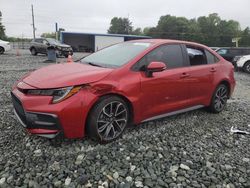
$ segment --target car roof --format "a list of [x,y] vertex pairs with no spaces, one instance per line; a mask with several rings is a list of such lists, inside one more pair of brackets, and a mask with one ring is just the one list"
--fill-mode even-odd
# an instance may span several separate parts
[[158,44],[163,43],[185,43],[197,45],[202,45],[194,42],[184,41],[179,40],[165,39],[139,39],[137,40],[131,40],[133,41],[142,42],[146,42]]
[[179,40],[165,39],[137,39],[139,40],[135,40],[127,41],[128,42],[140,42],[151,43],[155,45],[166,44],[174,43],[179,44],[185,44],[189,45],[200,46],[206,48],[210,48],[206,46],[205,45],[193,42]]

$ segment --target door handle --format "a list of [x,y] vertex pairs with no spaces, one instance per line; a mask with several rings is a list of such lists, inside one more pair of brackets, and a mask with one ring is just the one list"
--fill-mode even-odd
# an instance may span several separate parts
[[190,76],[191,75],[187,73],[185,72],[181,74],[180,78],[185,78]]
[[216,68],[212,68],[211,67],[210,72],[216,72]]

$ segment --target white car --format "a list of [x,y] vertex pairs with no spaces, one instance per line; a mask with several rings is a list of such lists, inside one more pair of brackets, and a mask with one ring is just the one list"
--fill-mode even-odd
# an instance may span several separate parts
[[244,55],[246,56],[242,56],[236,63],[237,63],[237,67],[240,68],[242,68],[245,72],[250,74],[250,55]]
[[10,50],[11,48],[10,43],[6,41],[0,40],[0,54],[4,54],[3,53]]

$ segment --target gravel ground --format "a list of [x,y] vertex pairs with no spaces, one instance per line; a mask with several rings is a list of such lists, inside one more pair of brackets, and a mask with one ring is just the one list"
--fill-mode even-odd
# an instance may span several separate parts
[[[233,98],[229,100],[226,110],[219,114],[211,114],[202,109],[144,124],[127,129],[122,138],[113,143],[105,145],[100,145],[88,139],[80,140],[50,140],[30,135],[24,131],[13,115],[10,94],[11,87],[15,81],[28,71],[47,65],[45,56],[32,57],[27,51],[21,51],[21,56],[16,56],[15,50],[0,56],[0,114],[0,187],[120,187],[194,187],[227,188],[250,187],[250,135],[231,134],[229,129],[233,126],[250,131],[250,76],[241,72],[236,73],[237,86]],[[80,57],[84,54],[74,54],[74,60]],[[66,61],[62,57],[59,61]]]

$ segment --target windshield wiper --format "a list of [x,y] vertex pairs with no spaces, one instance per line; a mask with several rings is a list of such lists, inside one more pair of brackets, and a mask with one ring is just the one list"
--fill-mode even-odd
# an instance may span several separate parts
[[100,67],[104,67],[99,64],[94,63],[90,62],[85,62],[90,65]]

